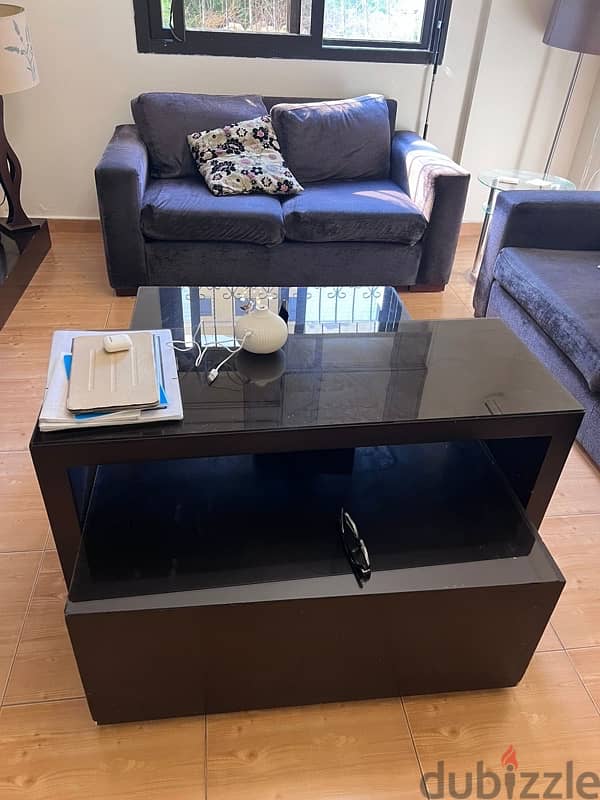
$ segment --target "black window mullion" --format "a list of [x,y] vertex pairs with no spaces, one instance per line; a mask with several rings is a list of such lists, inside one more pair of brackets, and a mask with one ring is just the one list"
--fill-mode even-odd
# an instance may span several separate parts
[[325,0],[312,0],[311,9],[311,38],[315,46],[318,42],[319,50],[321,46],[323,39],[324,12],[325,4]]
[[301,28],[301,0],[288,0],[288,29],[291,34],[300,34]]
[[151,38],[156,39],[164,39],[166,34],[163,24],[161,3],[160,0],[146,0],[146,5],[148,6],[148,10],[150,33]]

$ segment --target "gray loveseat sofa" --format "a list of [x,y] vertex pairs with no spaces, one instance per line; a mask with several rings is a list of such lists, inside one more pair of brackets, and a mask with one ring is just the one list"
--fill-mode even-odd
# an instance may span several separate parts
[[600,192],[531,192],[503,192],[498,199],[474,296],[475,316],[500,317],[584,407],[586,413],[576,438],[600,467]]
[[[186,134],[252,118],[283,102],[301,102],[293,98],[152,93],[137,97],[131,104],[136,123],[118,126],[96,169],[96,182],[109,280],[118,295],[134,294],[139,285],[341,285],[384,284],[439,291],[449,282],[470,176],[461,168],[412,131],[395,131],[396,102],[386,100],[389,122],[389,157],[384,172],[358,180],[330,180],[305,183],[304,193],[286,199],[260,194],[214,197],[196,171],[186,142]],[[335,134],[315,157],[325,159],[336,147]],[[365,120],[362,151],[370,145],[369,119]],[[293,161],[293,154],[287,153],[282,141],[283,156]]]

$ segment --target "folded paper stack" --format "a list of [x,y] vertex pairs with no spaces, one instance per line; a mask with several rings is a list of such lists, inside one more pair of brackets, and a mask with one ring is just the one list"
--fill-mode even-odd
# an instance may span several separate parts
[[128,352],[106,353],[103,348],[103,338],[106,332],[90,331],[56,331],[53,336],[45,395],[39,419],[40,431],[46,431],[178,420],[184,418],[171,330],[151,330],[137,332],[127,331],[133,345]]

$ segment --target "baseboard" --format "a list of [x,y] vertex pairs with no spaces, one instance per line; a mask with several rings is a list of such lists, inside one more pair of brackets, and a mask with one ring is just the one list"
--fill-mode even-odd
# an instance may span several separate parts
[[466,236],[479,236],[481,232],[482,223],[478,222],[464,222],[461,226],[461,235]]
[[101,229],[99,220],[90,218],[82,219],[73,218],[69,219],[65,218],[48,219],[49,226],[52,232],[61,233],[99,233]]

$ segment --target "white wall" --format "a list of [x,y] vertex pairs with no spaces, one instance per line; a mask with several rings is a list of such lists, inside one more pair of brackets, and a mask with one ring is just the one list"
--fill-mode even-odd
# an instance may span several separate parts
[[[31,215],[78,217],[97,217],[92,171],[116,123],[130,121],[129,99],[143,91],[168,90],[344,97],[375,90],[399,99],[398,127],[420,128],[429,72],[423,66],[137,54],[131,0],[25,0],[42,82],[32,90],[5,98],[7,132],[24,165],[24,204]],[[527,166],[540,169],[569,76],[572,55],[547,49],[540,41],[552,0],[454,0],[453,16],[444,65],[439,74],[429,138],[446,151],[459,156],[474,173],[488,166]],[[584,70],[557,165],[563,170],[568,169],[585,116],[599,65],[593,58]],[[479,219],[481,198],[475,181],[466,219]],[[477,57],[477,43],[484,47],[480,70]]]
[[[543,171],[576,61],[576,54],[546,46],[541,41],[552,4],[551,0],[493,0],[484,48],[484,55],[477,80],[472,109],[468,125],[462,162],[474,176],[483,168],[518,168]],[[589,55],[584,61],[570,109],[552,167],[552,173],[570,177],[572,163],[600,65],[600,59]],[[473,180],[466,215],[467,219],[478,219],[488,191]]]

